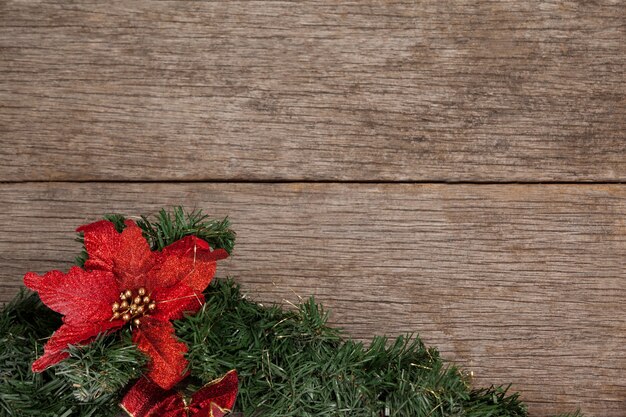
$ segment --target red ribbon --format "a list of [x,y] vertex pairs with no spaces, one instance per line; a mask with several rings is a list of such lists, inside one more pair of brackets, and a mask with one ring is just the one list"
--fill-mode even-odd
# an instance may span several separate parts
[[171,390],[167,392],[145,378],[141,378],[129,391],[119,405],[132,417],[222,417],[229,413],[235,402],[238,389],[238,379],[236,371],[232,370],[222,377],[205,385],[188,399],[182,393]]

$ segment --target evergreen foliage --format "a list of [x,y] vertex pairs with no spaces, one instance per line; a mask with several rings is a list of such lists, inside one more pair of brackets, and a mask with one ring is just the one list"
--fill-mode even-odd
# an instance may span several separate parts
[[[517,393],[510,394],[505,386],[472,390],[469,378],[458,368],[443,361],[435,348],[426,347],[417,336],[409,335],[390,340],[376,336],[368,346],[349,339],[339,330],[327,325],[328,313],[311,298],[290,310],[274,306],[264,306],[248,300],[232,280],[215,280],[206,291],[206,305],[196,314],[174,322],[177,336],[189,346],[190,376],[181,388],[191,391],[233,369],[237,369],[240,379],[240,389],[236,408],[246,416],[281,417],[336,416],[359,417],[399,416],[418,417],[526,417],[527,412]],[[36,294],[23,291],[0,314],[0,416],[19,417],[111,417],[120,415],[118,404],[127,386],[140,376],[146,359],[130,341],[130,332],[126,330],[98,338],[88,346],[72,346],[69,358],[41,374],[30,373],[30,364],[41,353],[44,342],[60,324],[60,316],[43,305]],[[172,214],[162,211],[153,219],[143,217],[138,223],[154,249],[160,249],[186,235],[196,234],[216,248],[233,249],[234,236],[227,219],[212,222],[198,210],[188,214],[177,207]],[[124,226],[124,216],[109,215],[120,231]],[[558,417],[582,417],[579,413]]]
[[112,394],[102,396],[96,400],[81,403],[75,397],[75,388],[66,378],[55,376],[56,369],[52,369],[40,374],[31,373],[30,365],[42,351],[43,343],[61,323],[59,316],[42,304],[37,295],[23,290],[0,314],[0,416],[21,417],[39,416],[44,417],[112,417],[119,413],[116,406],[117,396]]
[[194,235],[206,241],[213,248],[221,248],[226,250],[230,254],[234,247],[236,234],[230,227],[230,222],[228,218],[220,220],[211,220],[208,215],[203,214],[201,210],[194,210],[186,213],[182,207],[175,207],[171,214],[162,208],[152,221],[148,216],[141,216],[141,220],[136,223],[144,230],[144,235],[151,244],[152,250],[161,250],[166,246],[188,235]]

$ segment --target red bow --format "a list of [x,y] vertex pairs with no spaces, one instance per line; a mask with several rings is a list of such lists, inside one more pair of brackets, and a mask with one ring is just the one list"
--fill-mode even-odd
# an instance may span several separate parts
[[130,390],[119,405],[132,417],[222,417],[229,413],[235,402],[238,389],[238,379],[236,371],[232,370],[221,378],[207,384],[194,394],[189,401],[179,392],[171,390],[167,392],[145,378],[141,378]]

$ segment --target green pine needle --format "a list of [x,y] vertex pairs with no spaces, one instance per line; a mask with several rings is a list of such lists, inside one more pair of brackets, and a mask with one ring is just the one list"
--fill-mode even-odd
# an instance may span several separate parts
[[151,244],[153,250],[161,250],[166,246],[188,235],[194,235],[206,241],[214,249],[221,248],[226,250],[230,255],[234,247],[236,233],[230,227],[230,222],[228,218],[220,220],[212,220],[200,210],[196,210],[189,212],[185,212],[181,206],[173,208],[171,214],[162,208],[154,217],[152,221],[148,216],[141,216],[141,220],[137,222],[138,226],[142,228],[146,237]]
[[69,346],[70,358],[59,363],[55,369],[55,375],[65,378],[72,387],[75,398],[81,402],[94,401],[107,396],[117,396],[117,393],[124,389],[130,379],[135,379],[141,376],[147,359],[136,347],[131,340],[131,332],[127,328],[111,337],[100,336],[87,346]]

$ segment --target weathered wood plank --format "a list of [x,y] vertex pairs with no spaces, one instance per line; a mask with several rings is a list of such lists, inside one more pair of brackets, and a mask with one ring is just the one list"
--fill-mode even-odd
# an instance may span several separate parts
[[215,216],[230,215],[239,235],[234,256],[220,266],[219,275],[233,274],[254,298],[261,301],[297,300],[296,294],[304,297],[313,294],[333,310],[333,321],[358,338],[367,339],[376,333],[393,335],[419,330],[428,343],[438,345],[446,356],[475,370],[478,384],[513,381],[531,405],[532,415],[541,416],[556,410],[580,406],[591,415],[621,417],[626,407],[626,314],[623,300],[626,296],[626,186],[622,185],[379,185],[303,184],[180,184],[33,183],[27,184],[0,184],[0,300],[8,300],[16,291],[25,270],[67,269],[80,247],[74,240],[73,228],[106,212],[147,213],[166,205],[184,204],[188,207],[201,207]]
[[303,2],[275,1],[153,1],[114,2],[8,1],[0,2],[0,180],[227,180],[231,179],[442,181],[626,181],[626,47],[624,27],[626,8],[623,1],[574,2],[570,1],[380,1],[337,2],[326,0]]

